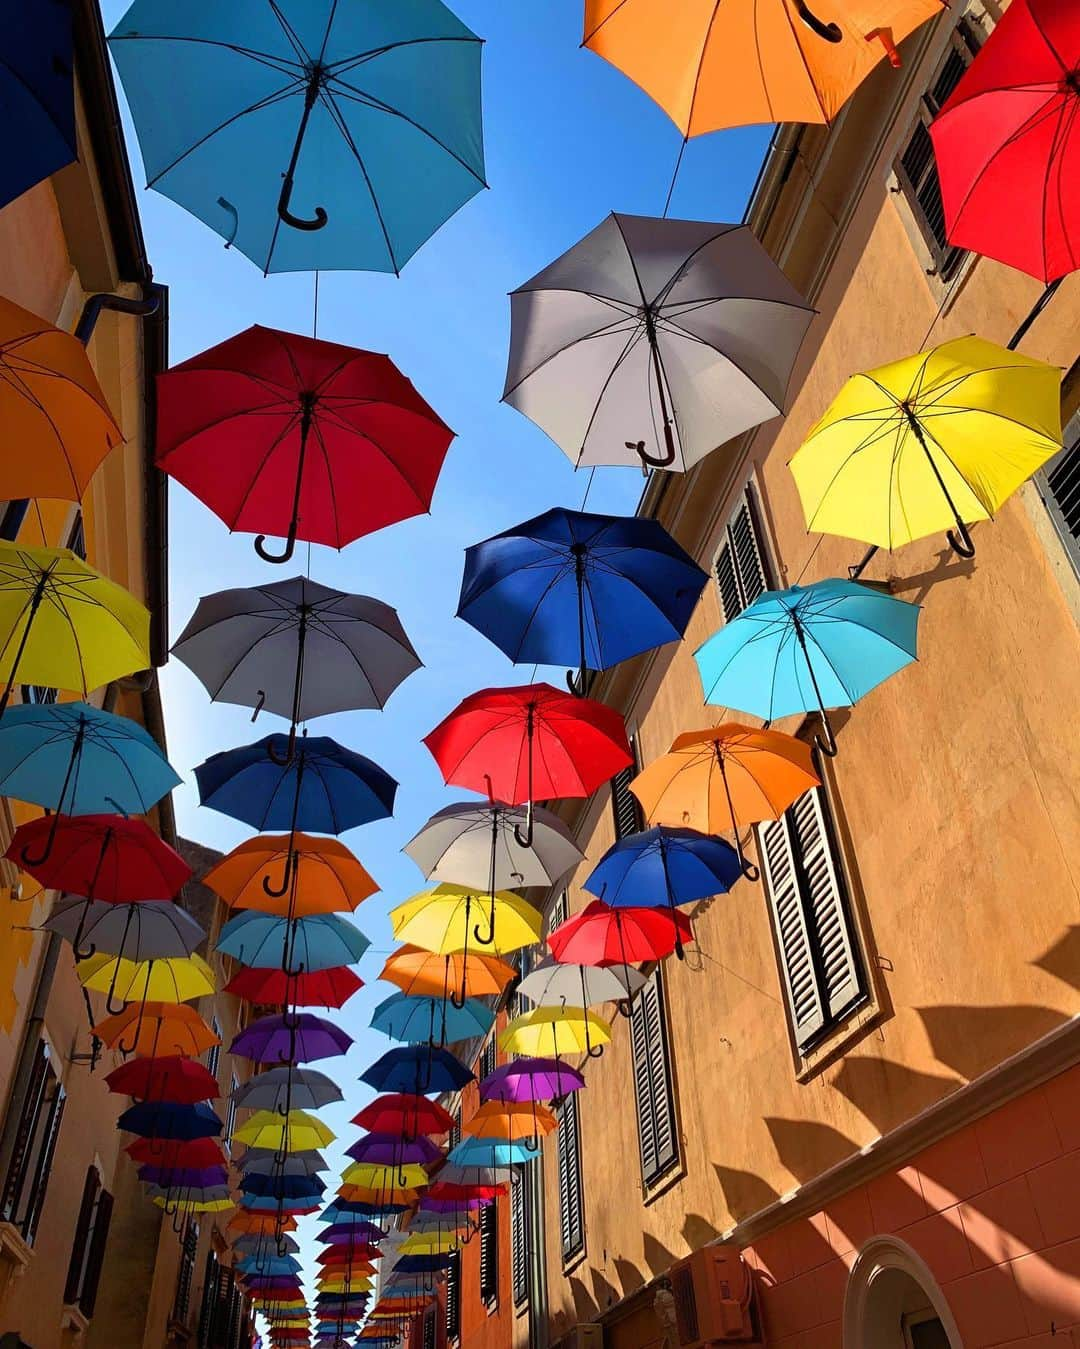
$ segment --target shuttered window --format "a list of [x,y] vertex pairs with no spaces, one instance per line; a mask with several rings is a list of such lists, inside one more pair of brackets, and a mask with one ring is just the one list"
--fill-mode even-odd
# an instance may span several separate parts
[[462,1110],[460,1102],[453,1112],[453,1123],[449,1135],[449,1150],[452,1150],[459,1145],[462,1139]]
[[99,1172],[94,1165],[87,1170],[63,1299],[67,1305],[77,1305],[86,1317],[93,1315],[113,1206],[112,1196],[103,1189]]
[[762,858],[764,881],[780,958],[781,978],[794,1039],[800,1051],[810,1047],[866,996],[863,965],[849,911],[825,790],[816,788],[803,794],[783,816],[758,827],[759,849]]
[[547,922],[547,932],[548,936],[569,917],[569,904],[568,891],[562,890],[556,898],[551,907]]
[[10,1165],[3,1189],[2,1218],[16,1226],[27,1244],[33,1243],[45,1198],[65,1103],[65,1092],[54,1069],[50,1051],[44,1040],[38,1040],[26,1093],[21,1110]]
[[230,1096],[227,1105],[226,1118],[223,1139],[225,1146],[231,1147],[232,1138],[236,1126],[237,1106],[234,1098],[240,1084],[235,1072],[231,1074]]
[[460,1337],[461,1321],[460,1315],[461,1305],[461,1258],[460,1251],[455,1251],[451,1256],[447,1271],[446,1288],[446,1316],[445,1325],[447,1341],[453,1341]]
[[661,971],[658,967],[633,1000],[630,1022],[631,1043],[642,1177],[645,1187],[653,1185],[678,1163],[679,1155],[673,1081],[667,1036],[665,1003]]
[[423,1349],[436,1349],[436,1309],[433,1307],[428,1309],[424,1316],[422,1338]]
[[769,583],[761,532],[755,504],[749,484],[743,491],[727,524],[714,561],[714,572],[718,586],[724,623],[729,622],[745,609],[768,588]]
[[186,1221],[181,1242],[181,1251],[173,1313],[174,1320],[186,1323],[189,1312],[196,1256],[199,1238],[199,1225],[189,1217]]
[[211,1249],[207,1255],[204,1273],[203,1293],[200,1307],[197,1338],[198,1349],[208,1349],[214,1340],[216,1311],[218,1306],[220,1266],[215,1250]]
[[[206,1068],[213,1077],[217,1078],[220,1061],[221,1045],[217,1044],[211,1047],[206,1053]],[[211,1020],[212,1029],[215,1036],[220,1040],[222,1032],[220,1023],[215,1015]]]
[[616,841],[641,831],[644,826],[644,822],[640,806],[636,798],[630,790],[630,785],[639,771],[636,737],[630,736],[629,743],[633,758],[633,764],[622,770],[611,779],[612,806]]
[[580,1254],[585,1245],[580,1127],[578,1098],[576,1093],[570,1093],[558,1107],[557,1153],[560,1208],[560,1232],[562,1260],[566,1264]]
[[1036,484],[1052,520],[1076,571],[1080,576],[1080,413],[1070,423],[1066,431],[1064,448],[1036,476]]
[[481,1052],[479,1063],[479,1076],[482,1081],[494,1071],[497,1065],[496,1052],[496,1038],[492,1034],[485,1043]]
[[903,147],[894,164],[896,179],[934,261],[936,273],[945,281],[955,274],[965,254],[963,249],[948,246],[941,189],[929,126],[960,81],[978,50],[979,37],[974,25],[965,19],[953,33],[945,56],[920,101],[916,120]]
[[529,1200],[528,1187],[531,1182],[532,1167],[525,1167],[514,1171],[511,1176],[510,1189],[511,1265],[512,1298],[515,1308],[523,1307],[528,1302],[529,1288],[528,1268],[529,1260]]
[[480,1210],[480,1233],[479,1278],[480,1298],[485,1305],[490,1305],[497,1301],[498,1293],[498,1230],[497,1199],[483,1205]]

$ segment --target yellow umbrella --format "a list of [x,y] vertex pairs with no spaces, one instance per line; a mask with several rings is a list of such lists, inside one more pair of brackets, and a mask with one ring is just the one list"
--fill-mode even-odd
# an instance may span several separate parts
[[400,1254],[444,1254],[458,1250],[462,1243],[462,1238],[456,1233],[420,1232],[408,1236],[399,1248]]
[[118,678],[149,667],[149,612],[134,596],[77,557],[71,550],[28,547],[0,540],[0,678],[6,681],[0,703],[1,712],[7,705],[16,682],[77,691],[83,695]]
[[254,1113],[250,1119],[233,1132],[232,1139],[249,1147],[271,1149],[278,1153],[314,1151],[333,1142],[336,1136],[323,1122],[310,1113],[298,1109],[289,1111],[286,1118],[275,1111],[261,1110]]
[[349,1291],[358,1293],[370,1290],[373,1286],[373,1279],[369,1276],[354,1276],[350,1278],[343,1275],[332,1275],[316,1280],[316,1286],[320,1292],[328,1292]]
[[586,1053],[609,1042],[611,1037],[611,1025],[596,1014],[579,1007],[561,1006],[539,1006],[510,1020],[498,1037],[498,1046],[506,1052],[531,1056],[548,1056],[564,1054]]
[[445,883],[411,898],[389,912],[395,936],[400,940],[438,954],[465,952],[473,945],[484,947],[487,954],[501,955],[540,941],[543,919],[539,911],[517,894],[505,890],[488,895],[456,885]]
[[417,1188],[425,1186],[430,1182],[430,1176],[420,1164],[384,1165],[362,1162],[354,1162],[346,1168],[341,1177],[342,1183],[374,1189],[390,1185],[400,1188]]
[[891,549],[945,529],[952,549],[967,558],[975,552],[966,524],[991,518],[1009,496],[1061,447],[1060,369],[974,337],[966,337],[850,378],[790,462],[810,529],[840,535]]
[[86,989],[107,993],[111,1004],[113,996],[125,1003],[147,1001],[170,1004],[187,1002],[213,992],[216,986],[213,972],[205,960],[198,955],[134,961],[106,954],[97,954],[78,963],[76,969],[80,981]]
[[236,1207],[233,1200],[226,1198],[207,1200],[167,1200],[163,1195],[153,1196],[153,1203],[159,1207],[164,1208],[168,1206],[170,1213],[215,1213],[230,1210]]

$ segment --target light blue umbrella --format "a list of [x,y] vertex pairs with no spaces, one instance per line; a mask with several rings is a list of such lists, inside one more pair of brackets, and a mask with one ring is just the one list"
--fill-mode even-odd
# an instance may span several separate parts
[[244,1273],[253,1272],[268,1274],[283,1274],[299,1272],[303,1267],[300,1261],[288,1254],[280,1256],[263,1255],[253,1254],[244,1257],[236,1263],[236,1268]]
[[880,683],[915,660],[919,606],[895,598],[865,584],[842,579],[827,579],[808,586],[767,592],[705,642],[695,654],[707,702],[756,715],[768,721],[803,712],[820,712],[826,737],[817,741],[823,752],[833,756],[837,750],[825,708],[851,706]]
[[519,1142],[478,1138],[466,1138],[448,1154],[448,1164],[463,1167],[504,1168],[533,1161],[539,1154],[538,1150],[528,1148],[525,1144]]
[[272,968],[278,966],[293,974],[301,970],[311,973],[359,961],[370,944],[368,938],[354,925],[335,914],[313,915],[291,920],[256,911],[247,911],[231,919],[222,927],[216,946],[217,952],[232,956],[240,963],[257,968]]
[[467,999],[461,1009],[440,998],[408,995],[399,991],[387,998],[376,1007],[371,1018],[371,1026],[396,1040],[409,1043],[437,1042],[443,1044],[486,1034],[494,1020],[494,1014],[485,1004],[476,999]]
[[109,40],[128,97],[150,186],[182,205],[266,271],[365,270],[397,273],[418,248],[485,184],[480,89],[481,41],[438,0],[247,0],[213,4],[210,0],[134,0]]

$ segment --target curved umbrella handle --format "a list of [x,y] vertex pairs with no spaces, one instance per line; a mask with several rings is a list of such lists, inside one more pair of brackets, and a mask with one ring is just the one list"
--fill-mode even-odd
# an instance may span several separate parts
[[293,175],[286,175],[277,207],[277,214],[283,222],[298,230],[315,231],[322,229],[328,223],[328,214],[321,205],[314,208],[315,214],[313,219],[305,219],[294,215],[289,209],[293,188]]
[[632,998],[627,998],[618,1000],[615,1005],[619,1015],[627,1019],[631,1018],[633,1014]]
[[752,883],[757,881],[760,877],[760,868],[743,856],[741,864],[742,876]]
[[254,541],[254,549],[262,560],[272,564],[281,564],[290,560],[294,553],[296,541],[296,533],[297,523],[294,519],[290,526],[283,551],[278,554],[271,553],[264,547],[267,535],[263,534],[258,535]]
[[795,8],[799,18],[818,36],[829,43],[838,44],[844,39],[842,31],[836,23],[827,24],[815,15],[809,8],[804,0],[794,0]]
[[311,112],[318,96],[323,70],[317,67],[310,75],[305,96],[305,104],[288,167],[283,177],[282,187],[277,206],[277,212],[280,219],[293,228],[305,231],[317,231],[327,225],[328,215],[322,207],[316,207],[314,219],[308,220],[294,215],[289,209],[294,185],[294,176]]
[[481,934],[479,923],[473,925],[473,937],[479,946],[490,946],[494,943],[495,931],[495,899],[493,894],[491,901],[490,911],[488,917],[488,929],[486,935]]
[[670,428],[665,428],[666,434],[666,448],[664,456],[654,456],[646,451],[644,440],[634,442],[626,441],[625,446],[637,453],[644,467],[666,468],[671,466],[675,459],[675,450],[673,440],[670,433]]
[[288,767],[293,761],[295,754],[297,727],[295,721],[291,723],[285,757],[279,757],[272,745],[267,745],[267,753],[271,760],[279,767]]
[[966,559],[974,558],[976,551],[975,544],[965,523],[957,518],[957,531],[947,530],[946,538],[953,552],[960,557]]
[[835,758],[838,752],[838,746],[828,716],[822,711],[820,715],[822,731],[814,736],[816,748],[823,754],[830,758]]
[[532,847],[534,835],[534,809],[532,800],[530,799],[527,809],[525,830],[523,832],[520,825],[514,824],[514,837],[520,847],[528,849]]
[[39,866],[49,859],[53,850],[60,817],[59,812],[53,812],[50,827],[41,852],[35,856],[31,856],[30,846],[24,846],[20,852],[20,860],[28,868]]
[[287,855],[283,875],[282,883],[280,888],[271,886],[269,875],[264,875],[262,879],[262,889],[267,896],[277,898],[284,896],[288,892],[296,867],[297,861],[295,853],[291,848]]

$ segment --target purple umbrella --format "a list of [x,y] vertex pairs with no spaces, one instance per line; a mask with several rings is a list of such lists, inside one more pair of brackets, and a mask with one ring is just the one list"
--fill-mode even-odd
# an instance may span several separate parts
[[493,1201],[477,1199],[433,1199],[422,1197],[418,1206],[420,1210],[438,1213],[457,1213],[472,1212]]
[[193,1188],[203,1189],[223,1185],[227,1182],[227,1170],[223,1165],[204,1168],[179,1168],[148,1165],[143,1165],[138,1170],[138,1178],[143,1182],[174,1190]]
[[427,1165],[446,1156],[443,1150],[425,1136],[420,1136],[412,1141],[406,1141],[400,1135],[385,1133],[369,1133],[346,1149],[346,1155],[358,1161],[381,1165],[400,1165],[416,1163]]
[[307,1013],[263,1017],[253,1022],[237,1035],[230,1046],[230,1053],[261,1063],[300,1063],[338,1056],[346,1053],[352,1043],[351,1037],[331,1022]]
[[377,1243],[387,1237],[387,1232],[373,1223],[363,1220],[355,1223],[337,1222],[320,1232],[316,1240],[328,1244],[335,1244],[349,1240]]
[[585,1086],[585,1079],[579,1071],[556,1059],[522,1057],[498,1067],[481,1082],[479,1087],[481,1099],[511,1102],[546,1101],[560,1098]]

